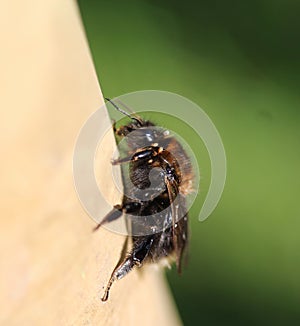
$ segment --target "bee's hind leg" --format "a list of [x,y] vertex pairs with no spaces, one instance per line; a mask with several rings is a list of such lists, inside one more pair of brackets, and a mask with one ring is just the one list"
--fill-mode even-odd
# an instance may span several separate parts
[[134,266],[140,267],[145,259],[148,255],[151,249],[154,240],[153,236],[148,236],[146,237],[139,237],[134,240],[133,248],[129,254],[125,258],[123,261],[118,263],[113,272],[107,285],[103,297],[100,299],[105,302],[108,298],[110,289],[114,281],[118,280],[122,278],[130,272]]

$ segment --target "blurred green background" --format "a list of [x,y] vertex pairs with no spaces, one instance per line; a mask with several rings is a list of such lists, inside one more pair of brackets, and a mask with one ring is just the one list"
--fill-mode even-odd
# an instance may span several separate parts
[[[195,102],[206,111],[217,127],[225,145],[228,163],[227,180],[223,196],[216,210],[204,223],[199,223],[196,218],[201,200],[191,209],[191,236],[189,263],[182,276],[178,276],[175,269],[166,273],[183,321],[185,325],[300,325],[300,211],[298,202],[300,193],[300,113],[299,108],[300,60],[300,2],[288,0],[234,1],[159,1],[155,0],[123,1],[102,1],[80,0],[79,4],[103,93],[110,98],[132,91],[147,89],[167,90],[184,96]],[[206,157],[201,168],[204,190],[209,185],[209,165]]]

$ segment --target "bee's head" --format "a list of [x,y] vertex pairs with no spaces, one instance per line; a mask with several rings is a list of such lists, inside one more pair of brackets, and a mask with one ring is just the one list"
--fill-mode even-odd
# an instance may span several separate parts
[[165,139],[169,134],[168,130],[166,130],[160,127],[156,126],[154,126],[151,122],[147,121],[146,120],[147,125],[132,131],[128,136],[128,143],[131,148],[135,148],[135,149],[152,146],[163,146],[164,141]]

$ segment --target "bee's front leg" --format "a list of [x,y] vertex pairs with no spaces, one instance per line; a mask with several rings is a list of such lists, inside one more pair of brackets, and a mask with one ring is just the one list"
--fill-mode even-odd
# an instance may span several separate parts
[[157,160],[157,155],[158,155],[157,151],[155,147],[146,147],[141,150],[131,154],[123,158],[119,158],[115,160],[112,160],[112,164],[115,165],[116,165],[129,162],[143,161],[151,163],[154,161],[152,160]]
[[132,161],[132,155],[122,158],[115,159],[111,161],[112,166],[113,165],[117,165],[130,162]]

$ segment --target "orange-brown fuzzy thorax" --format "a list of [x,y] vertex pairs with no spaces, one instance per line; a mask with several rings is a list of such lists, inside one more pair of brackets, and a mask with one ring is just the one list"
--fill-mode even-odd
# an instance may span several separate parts
[[174,164],[175,170],[180,179],[179,189],[181,194],[185,195],[185,196],[189,194],[193,191],[193,172],[191,163],[189,158],[179,142],[174,138],[169,142],[169,143],[166,149],[170,154],[172,157],[172,161],[176,160],[176,164],[174,161]]

